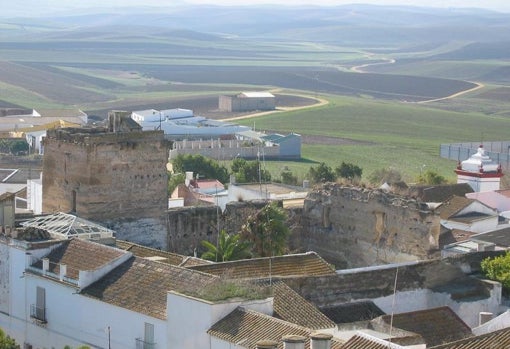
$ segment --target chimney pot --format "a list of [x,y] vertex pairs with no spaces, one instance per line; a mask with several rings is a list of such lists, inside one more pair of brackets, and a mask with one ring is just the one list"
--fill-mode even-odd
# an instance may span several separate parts
[[42,259],[43,265],[43,273],[45,273],[49,271],[49,260],[48,258],[44,258]]
[[65,264],[61,264],[60,267],[60,273],[59,277],[60,281],[63,281],[65,276],[67,275],[67,265]]
[[331,334],[321,333],[315,333],[310,336],[311,342],[311,349],[330,349],[331,347],[331,340],[333,336]]
[[284,349],[304,349],[305,345],[306,337],[297,335],[287,335],[282,338],[284,345]]
[[256,349],[276,349],[278,344],[278,342],[270,340],[261,340],[256,343]]

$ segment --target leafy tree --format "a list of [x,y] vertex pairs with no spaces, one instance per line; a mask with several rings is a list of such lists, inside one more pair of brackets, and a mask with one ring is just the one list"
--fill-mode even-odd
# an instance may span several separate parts
[[434,185],[438,185],[447,183],[447,182],[446,178],[440,175],[436,172],[431,170],[427,170],[418,177],[418,182],[424,184]]
[[229,261],[243,259],[250,256],[249,250],[250,248],[250,243],[246,241],[241,241],[241,234],[232,234],[234,235],[227,234],[225,230],[221,230],[218,237],[218,248],[213,244],[208,241],[204,240],[200,243],[208,250],[202,254],[202,258],[218,262],[219,261]]
[[29,146],[26,140],[15,140],[10,143],[10,145],[9,149],[11,153],[15,155],[19,155],[25,153],[27,153],[29,149]]
[[484,259],[481,263],[481,269],[484,275],[490,279],[500,282],[503,286],[506,292],[510,291],[510,252],[507,251],[505,255],[497,256],[493,258],[488,258]]
[[281,172],[281,181],[283,184],[292,185],[297,185],[298,181],[298,180],[297,176],[294,176],[292,172],[288,170],[285,170]]
[[362,168],[356,165],[355,164],[342,162],[340,166],[335,169],[335,172],[338,177],[344,178],[350,180],[354,179],[355,178],[361,178],[362,174]]
[[229,175],[228,171],[226,167],[220,165],[216,162],[199,154],[194,155],[190,154],[185,155],[181,154],[172,160],[173,172],[176,173],[184,173],[188,171],[192,171],[197,174],[206,178],[213,178],[218,180],[223,183],[227,183],[229,180]]
[[331,182],[335,181],[337,177],[335,173],[330,166],[327,165],[323,162],[321,162],[316,168],[314,167],[309,168],[308,177],[313,183],[320,183]]
[[287,215],[283,208],[279,207],[276,202],[272,202],[266,205],[253,216],[248,217],[247,222],[242,228],[241,232],[243,240],[248,241],[252,244],[252,250],[253,254],[262,257],[281,255],[285,252],[286,248],[287,239],[290,232],[286,223]]
[[4,331],[0,328],[0,349],[20,349],[20,345],[17,344],[14,339],[7,335],[6,335]]
[[258,160],[254,161],[248,161],[241,158],[237,158],[233,160],[231,167],[232,172],[236,178],[236,182],[243,183],[252,183],[261,181],[266,182],[271,181],[271,174],[266,170],[262,169]]
[[398,182],[402,180],[402,176],[400,172],[395,169],[391,168],[384,168],[376,170],[369,175],[368,179],[370,183],[375,184],[381,184],[385,182],[392,183]]
[[169,174],[168,181],[168,193],[171,194],[179,184],[185,183],[185,174],[183,173],[178,173],[176,174]]

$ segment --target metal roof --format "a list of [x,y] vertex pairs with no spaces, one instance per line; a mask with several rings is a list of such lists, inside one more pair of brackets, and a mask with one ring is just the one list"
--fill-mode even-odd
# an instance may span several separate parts
[[91,239],[108,238],[114,236],[114,231],[92,222],[78,217],[74,215],[60,212],[60,213],[44,216],[37,217],[33,219],[26,221],[21,224],[24,227],[32,227],[46,230],[53,237],[57,239],[67,239],[72,237],[76,237],[84,239]]

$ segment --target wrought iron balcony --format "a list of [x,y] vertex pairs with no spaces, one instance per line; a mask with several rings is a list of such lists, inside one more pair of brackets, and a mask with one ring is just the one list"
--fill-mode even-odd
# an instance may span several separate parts
[[30,309],[30,317],[42,323],[46,323],[47,322],[46,315],[46,308],[42,307],[39,307],[35,304],[31,304]]
[[152,342],[147,342],[145,341],[141,338],[136,338],[136,349],[154,349],[156,348],[156,344]]

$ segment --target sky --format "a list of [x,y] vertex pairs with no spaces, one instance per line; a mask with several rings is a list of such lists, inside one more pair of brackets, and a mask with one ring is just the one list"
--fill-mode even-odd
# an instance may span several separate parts
[[476,8],[480,8],[502,12],[510,13],[510,0],[85,0],[26,0],[22,1],[4,0],[0,0],[0,17],[11,16],[36,16],[42,14],[56,13],[64,11],[84,9],[85,8],[111,8],[142,5],[143,6],[149,6],[168,7],[177,4],[203,4],[234,5],[275,4],[292,6],[299,5],[317,5],[330,6],[352,4],[403,5],[444,8],[463,8],[467,7]]

